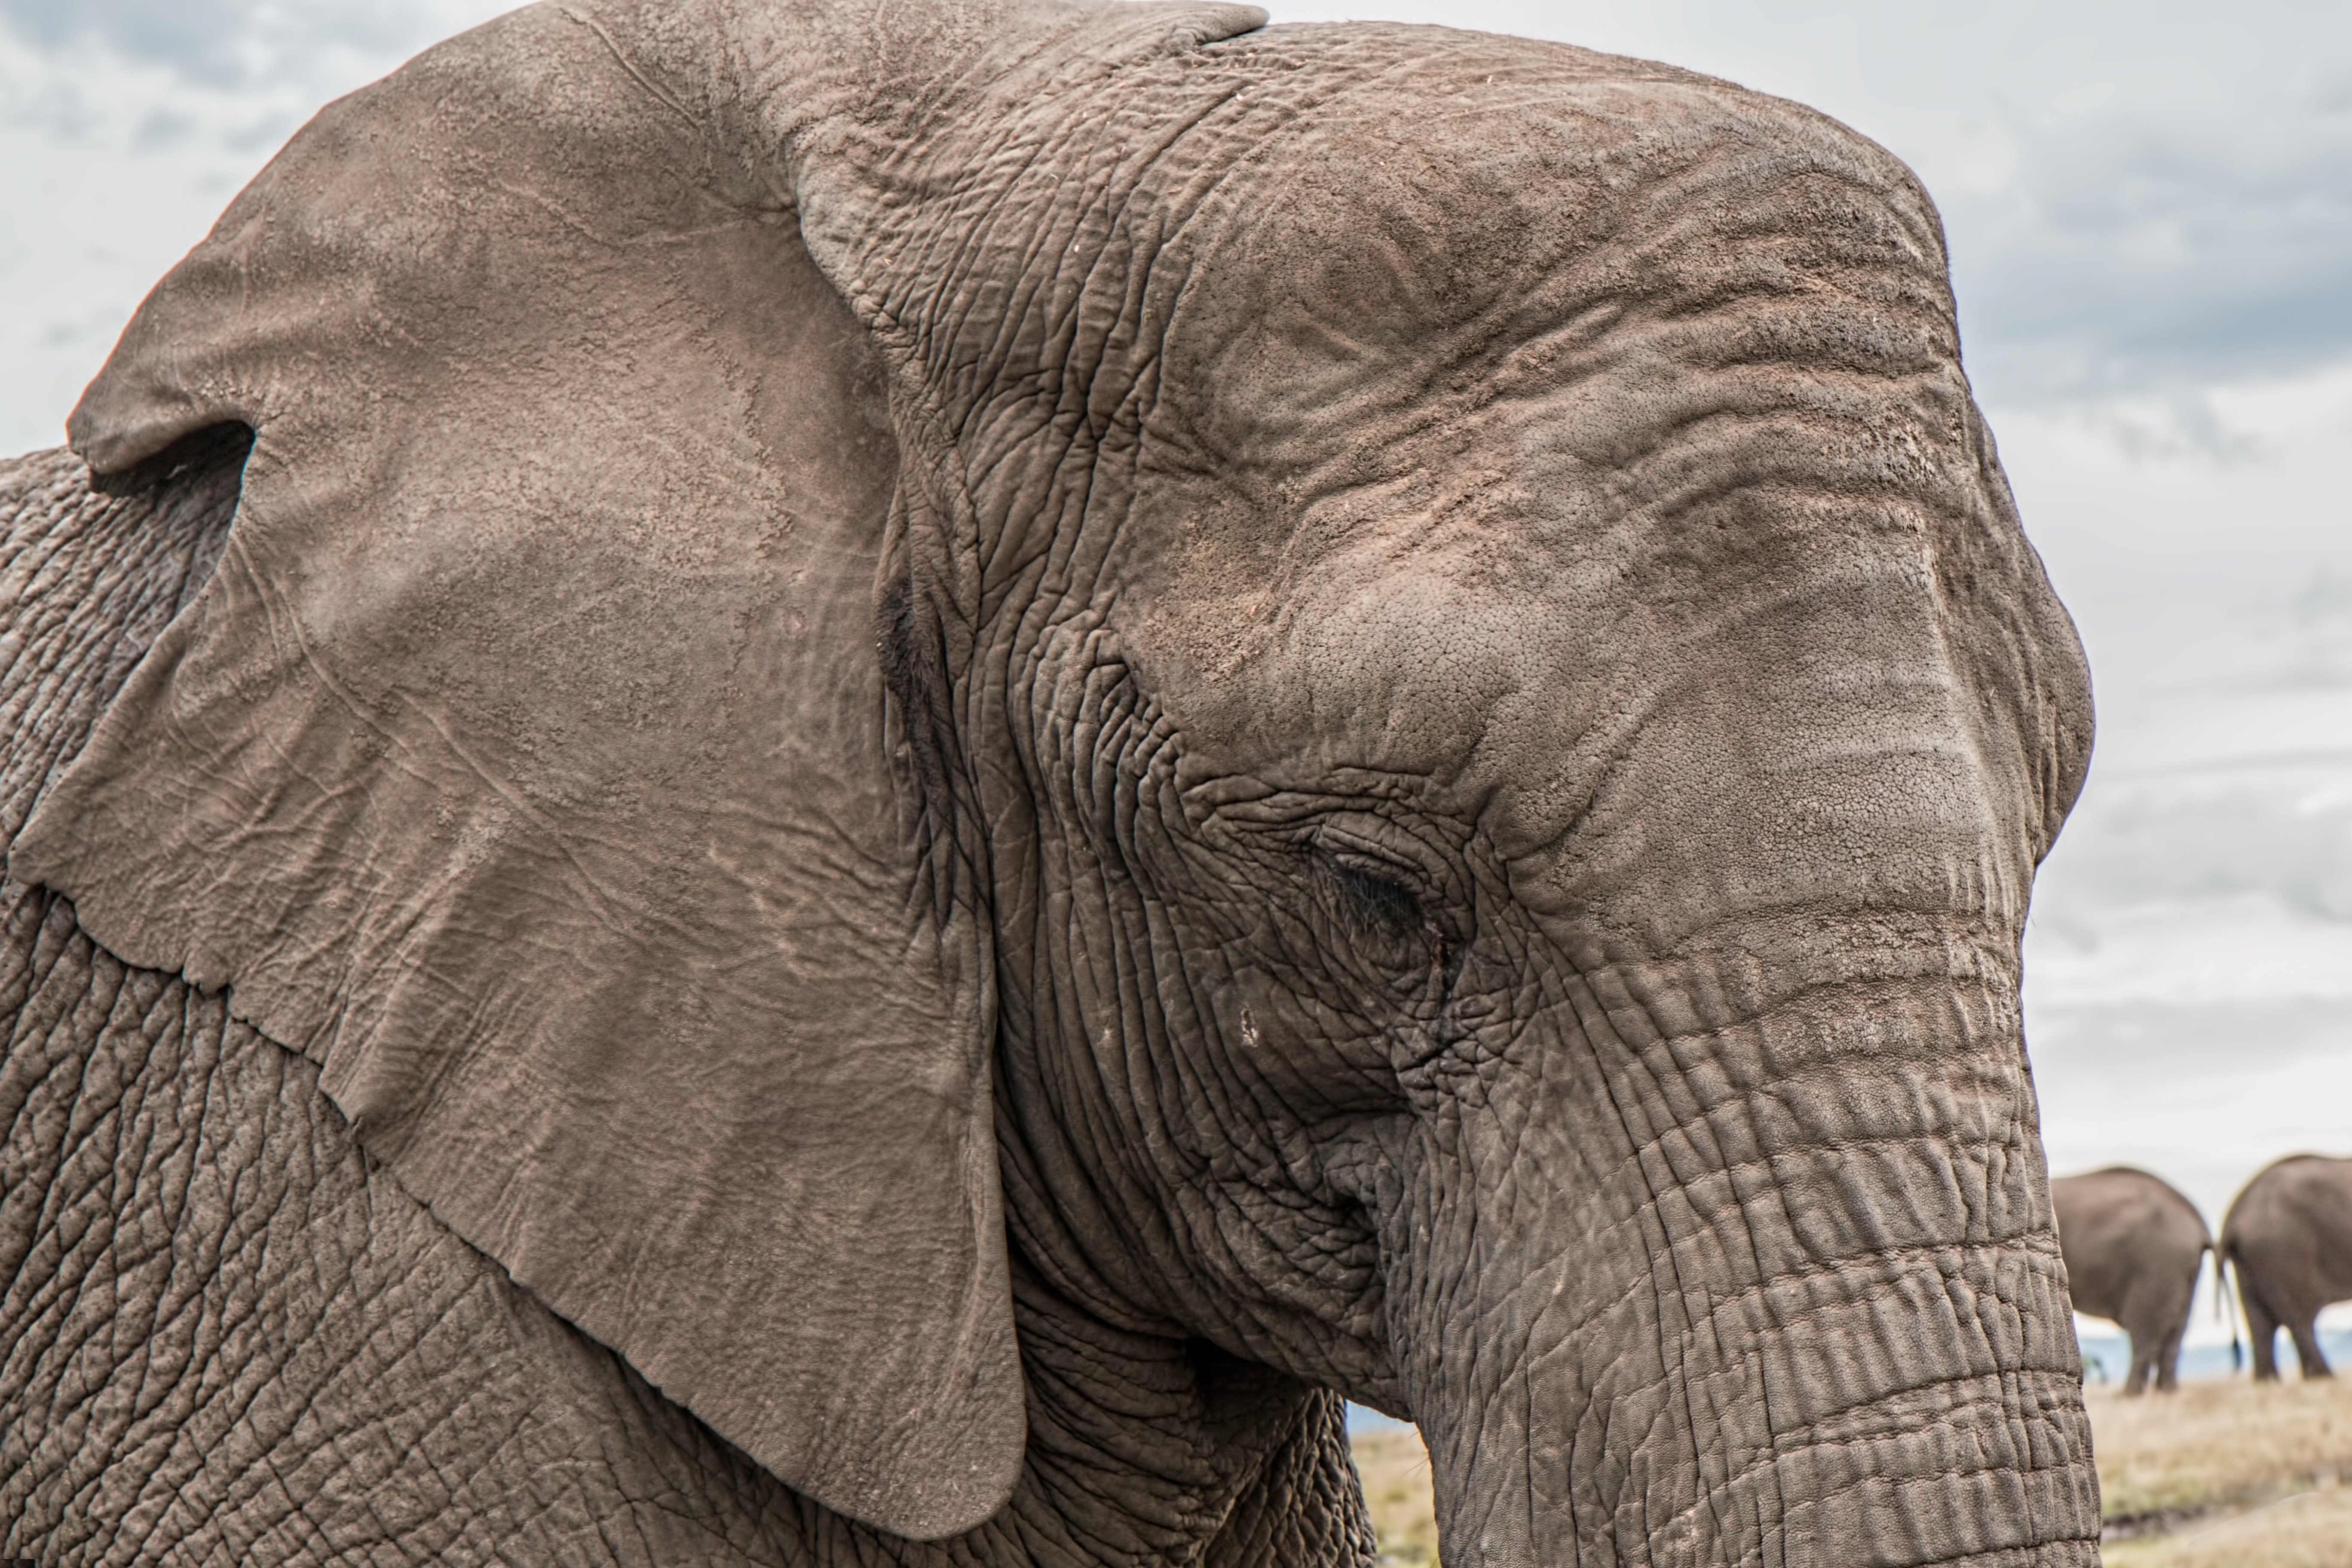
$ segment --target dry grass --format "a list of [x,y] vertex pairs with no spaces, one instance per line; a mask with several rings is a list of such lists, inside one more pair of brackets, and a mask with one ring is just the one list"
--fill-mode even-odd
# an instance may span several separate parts
[[1354,1455],[1376,1532],[1382,1562],[1406,1568],[1437,1568],[1437,1542],[1429,1462],[1418,1432],[1411,1427],[1396,1427],[1361,1433],[1353,1439]]
[[2111,1542],[2102,1553],[2107,1568],[2344,1568],[2352,1563],[2352,1489],[2297,1493],[2264,1508],[2189,1525],[2165,1536]]
[[[2098,1389],[2087,1395],[2111,1539],[2103,1554],[2109,1568],[2352,1568],[2352,1376],[2330,1381],[2256,1385],[2242,1379],[2189,1384],[2173,1394],[2130,1399]],[[1428,1463],[1415,1431],[1397,1428],[1362,1434],[1354,1445],[1383,1560],[1402,1568],[1437,1568]]]
[[[2088,1395],[2106,1516],[2112,1538],[2105,1554],[2110,1568],[2352,1568],[2352,1384],[2344,1380],[2263,1384],[2229,1380],[2188,1384],[2175,1394],[2131,1399],[2096,1389]],[[2161,1533],[2126,1534],[2135,1525]]]

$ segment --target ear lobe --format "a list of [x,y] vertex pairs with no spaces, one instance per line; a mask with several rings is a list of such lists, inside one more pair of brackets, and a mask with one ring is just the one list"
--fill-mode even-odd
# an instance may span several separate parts
[[72,896],[85,927],[124,959],[230,988],[236,1012],[324,1065],[323,1081],[368,1148],[452,1226],[775,1474],[834,1509],[904,1535],[937,1538],[982,1522],[1010,1496],[1026,1442],[988,1100],[993,958],[970,898],[938,898],[918,755],[876,649],[896,465],[877,363],[783,215],[734,199],[698,128],[567,12],[534,7],[467,36],[328,110],[289,148],[146,304],[72,422],[77,447],[109,471],[226,419],[258,429],[226,555],[196,605],[171,626],[16,843],[10,871]]

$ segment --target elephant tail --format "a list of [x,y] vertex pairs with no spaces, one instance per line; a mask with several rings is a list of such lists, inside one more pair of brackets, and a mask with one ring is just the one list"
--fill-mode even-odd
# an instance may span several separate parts
[[2242,1370],[2244,1363],[2244,1348],[2240,1330],[2239,1316],[2231,1301],[2229,1260],[2221,1243],[2210,1245],[2214,1274],[2214,1300],[2216,1315],[2228,1320],[2231,1331],[2232,1374]]

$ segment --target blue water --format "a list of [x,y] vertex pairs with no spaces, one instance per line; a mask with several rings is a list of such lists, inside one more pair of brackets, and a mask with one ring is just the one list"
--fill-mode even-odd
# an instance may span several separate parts
[[[2084,1334],[2079,1340],[2084,1355],[2096,1364],[2085,1366],[2085,1383],[2094,1387],[2105,1384],[2119,1385],[2128,1373],[2130,1363],[2129,1342],[2124,1335],[2098,1336]],[[2185,1346],[2180,1355],[2177,1375],[2183,1381],[2251,1374],[2251,1354],[2243,1370],[2233,1369],[2230,1345],[2203,1343]],[[2338,1373],[2352,1373],[2352,1330],[2320,1330],[2318,1336],[2323,1354]],[[2293,1376],[2299,1365],[2290,1338],[2282,1331],[2276,1339],[2277,1363],[2283,1375]]]

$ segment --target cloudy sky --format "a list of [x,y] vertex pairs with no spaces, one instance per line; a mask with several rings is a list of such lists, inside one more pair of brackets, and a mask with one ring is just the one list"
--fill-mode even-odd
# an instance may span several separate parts
[[[2352,5],[2269,0],[1978,0],[1965,7],[1893,0],[1350,0],[1274,5],[1278,20],[1381,16],[1529,34],[1674,61],[1820,106],[1887,145],[1921,173],[1948,223],[1969,372],[1997,433],[2031,532],[2081,626],[2097,679],[2100,732],[2090,787],[2041,881],[2029,942],[2028,1021],[2053,1170],[2140,1163],[2182,1185],[2216,1226],[2232,1192],[2263,1162],[2297,1149],[2352,1153]],[[226,200],[320,102],[376,76],[426,42],[506,8],[491,0],[0,0],[0,451],[47,446],[144,289],[199,237]]]

